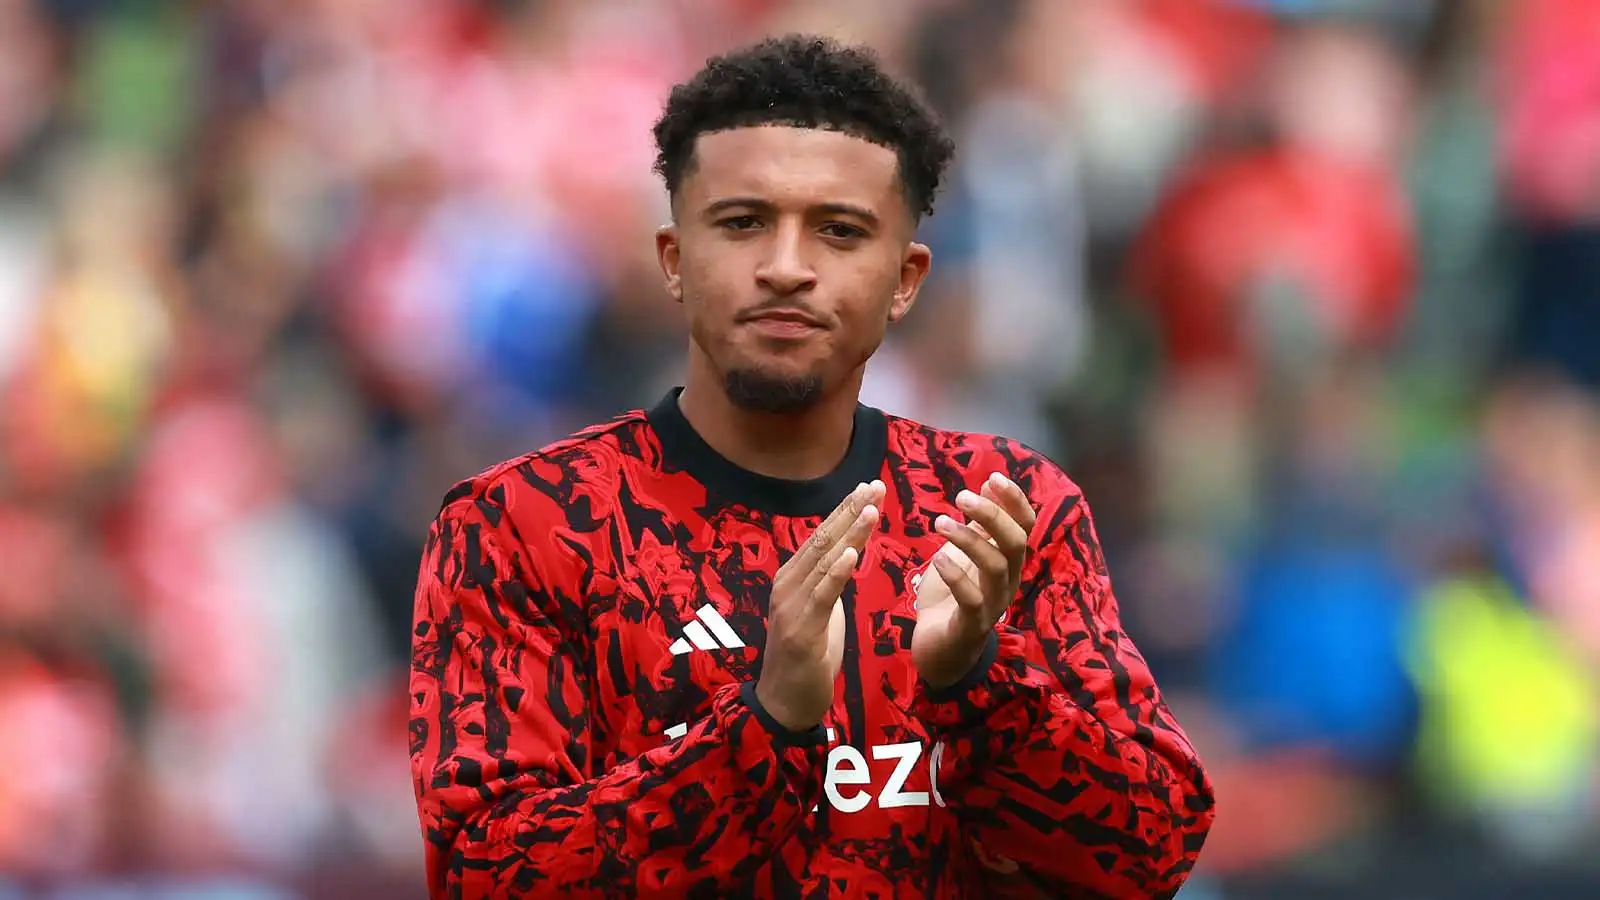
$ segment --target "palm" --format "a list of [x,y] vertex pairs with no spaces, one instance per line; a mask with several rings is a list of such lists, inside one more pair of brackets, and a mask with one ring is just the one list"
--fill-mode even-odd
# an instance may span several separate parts
[[[949,659],[972,641],[966,630],[974,625],[967,620],[967,614],[936,569],[929,567],[916,590],[917,618],[911,641],[912,661],[920,673],[935,673],[949,666]],[[976,566],[965,556],[957,551],[960,564],[976,577]]]
[[842,661],[845,645],[846,629],[843,602],[835,602],[831,612],[828,627],[828,639],[826,657],[827,670],[833,673],[836,677],[842,668]]

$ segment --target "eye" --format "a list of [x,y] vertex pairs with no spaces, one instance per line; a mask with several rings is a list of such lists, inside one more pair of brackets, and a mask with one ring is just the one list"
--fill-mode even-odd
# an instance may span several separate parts
[[731,231],[748,231],[760,226],[760,220],[754,215],[740,215],[722,219],[717,223],[719,227]]
[[821,229],[826,236],[844,240],[852,240],[866,237],[866,232],[859,227],[842,222],[829,222]]

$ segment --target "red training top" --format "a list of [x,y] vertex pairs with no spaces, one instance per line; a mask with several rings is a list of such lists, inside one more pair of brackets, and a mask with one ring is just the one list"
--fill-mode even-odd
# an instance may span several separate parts
[[[431,530],[418,583],[411,680],[410,745],[432,896],[438,898],[1169,897],[1194,864],[1214,814],[1212,790],[1190,743],[1164,704],[1145,662],[1123,630],[1088,509],[1078,488],[1045,457],[1004,438],[943,431],[860,406],[847,459],[830,475],[803,483],[762,477],[732,465],[703,442],[680,413],[675,390],[650,412],[637,411],[491,469],[453,488]],[[937,696],[920,682],[909,658],[913,580],[944,541],[932,524],[996,470],[1019,483],[1040,512],[1020,593],[972,676]],[[879,478],[888,486],[879,527],[843,597],[848,626],[842,676],[824,723],[805,736],[784,731],[754,700],[773,574],[856,484]]]

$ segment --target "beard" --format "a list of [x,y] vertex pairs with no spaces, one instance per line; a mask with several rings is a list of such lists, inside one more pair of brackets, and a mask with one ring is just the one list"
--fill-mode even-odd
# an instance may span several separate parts
[[809,409],[822,399],[824,386],[822,377],[814,373],[798,375],[777,375],[750,368],[728,370],[723,376],[724,393],[735,406],[746,411],[778,414],[795,413]]

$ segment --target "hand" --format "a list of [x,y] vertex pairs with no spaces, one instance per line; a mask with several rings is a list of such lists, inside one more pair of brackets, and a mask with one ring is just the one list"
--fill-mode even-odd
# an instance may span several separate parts
[[803,731],[818,724],[832,703],[843,657],[845,626],[841,597],[867,540],[879,522],[879,507],[887,490],[881,481],[860,485],[826,518],[795,555],[780,568],[775,577],[769,603],[766,644],[755,697],[780,724],[794,731]]
[[956,498],[957,505],[970,519],[966,525],[941,515],[934,527],[949,540],[933,557],[931,570],[925,574],[917,590],[917,620],[911,643],[912,660],[925,682],[937,689],[956,683],[978,663],[987,637],[1013,601],[1018,590],[1029,536],[1037,515],[1018,485],[997,472],[986,481],[978,495],[964,490]]

